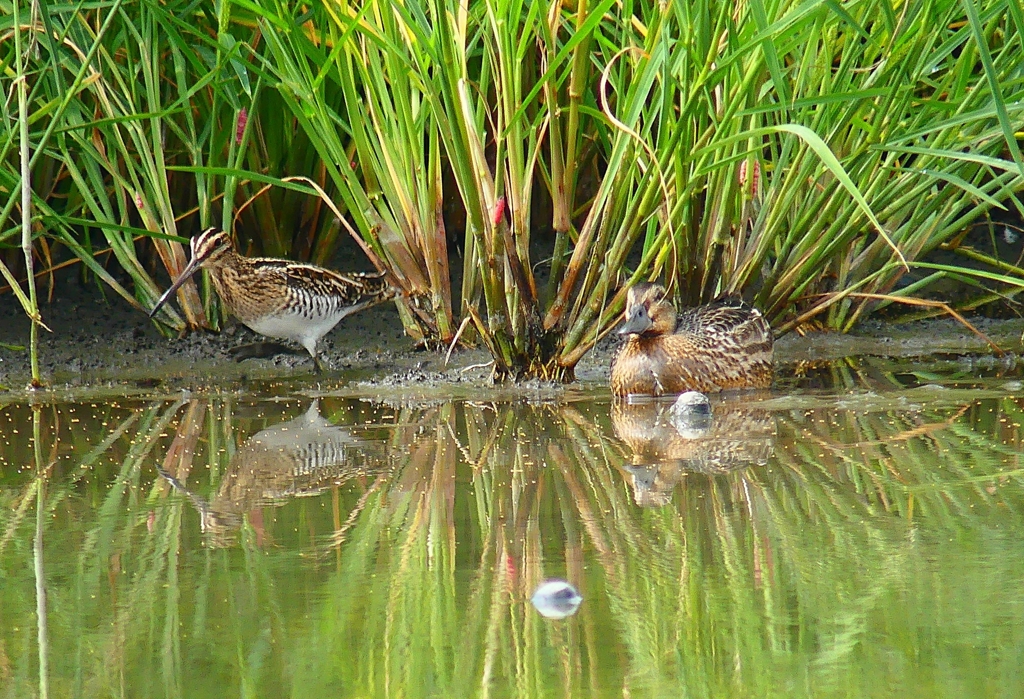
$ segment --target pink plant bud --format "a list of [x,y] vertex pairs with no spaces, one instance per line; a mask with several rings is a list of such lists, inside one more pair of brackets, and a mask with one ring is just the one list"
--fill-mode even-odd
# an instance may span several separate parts
[[[755,192],[758,186],[760,174],[760,166],[759,162],[755,160],[753,164],[753,172],[750,178],[750,188],[751,192]],[[740,163],[738,175],[738,181],[741,187],[746,186],[748,179],[748,172],[747,161],[745,160]]]
[[134,196],[134,199],[137,209],[141,211],[145,208],[144,202],[142,198],[140,193],[136,192]]
[[506,206],[506,201],[504,197],[500,197],[496,203],[494,211],[493,224],[495,226],[499,225],[503,219]]
[[247,122],[248,116],[246,107],[242,107],[239,112],[236,123],[236,144],[241,145]]

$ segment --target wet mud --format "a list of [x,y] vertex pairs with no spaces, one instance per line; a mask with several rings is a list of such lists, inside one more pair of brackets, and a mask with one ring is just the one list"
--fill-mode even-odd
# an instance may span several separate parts
[[[405,393],[439,397],[470,396],[481,389],[519,392],[527,396],[552,397],[564,391],[601,391],[607,384],[610,360],[619,342],[614,334],[601,341],[576,368],[577,383],[566,388],[532,381],[516,387],[490,388],[490,357],[481,349],[458,350],[446,364],[444,354],[420,349],[404,333],[395,307],[385,304],[345,319],[320,344],[321,358],[328,370],[323,376],[314,375],[311,360],[304,351],[236,362],[232,349],[265,339],[231,321],[222,333],[196,332],[173,338],[164,337],[146,316],[119,299],[86,289],[75,289],[42,305],[42,318],[52,332],[41,332],[40,367],[50,390],[76,391],[83,388],[127,392],[129,388],[170,390],[252,385],[289,390],[306,385],[329,391],[378,394]],[[791,333],[776,340],[776,361],[783,376],[805,368],[854,357],[886,357],[906,362],[918,357],[923,368],[937,360],[963,365],[964,370],[1015,371],[1024,352],[1024,319],[1000,320],[977,318],[971,321],[1005,351],[1001,357],[980,337],[952,318],[900,324],[881,321],[867,322],[851,334],[816,333],[803,337]],[[0,387],[7,392],[22,392],[29,380],[29,324],[15,299],[7,294],[0,305]]]

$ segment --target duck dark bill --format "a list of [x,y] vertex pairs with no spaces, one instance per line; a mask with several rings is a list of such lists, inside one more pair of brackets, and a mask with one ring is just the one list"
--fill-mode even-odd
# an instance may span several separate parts
[[621,335],[634,334],[642,334],[652,327],[652,322],[646,308],[642,305],[638,305],[633,308],[621,327],[617,333]]

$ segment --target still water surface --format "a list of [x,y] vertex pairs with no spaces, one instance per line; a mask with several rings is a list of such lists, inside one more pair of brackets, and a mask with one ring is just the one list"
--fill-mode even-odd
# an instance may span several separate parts
[[[712,425],[675,425],[662,404],[614,406],[603,389],[583,390],[554,399],[497,397],[427,402],[276,390],[277,396],[226,391],[73,402],[6,403],[0,411],[0,697],[256,697],[1024,697],[1024,474],[1021,454],[1024,389],[1014,378],[958,379],[890,377],[714,400]],[[570,580],[585,598],[574,617],[546,620],[529,603],[536,586],[553,577]]]

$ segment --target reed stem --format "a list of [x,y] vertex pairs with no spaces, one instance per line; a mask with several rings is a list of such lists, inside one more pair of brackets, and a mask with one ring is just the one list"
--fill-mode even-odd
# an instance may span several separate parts
[[[13,5],[16,64],[16,83],[18,99],[18,115],[21,177],[20,181],[22,220],[21,245],[25,262],[28,293],[28,305],[23,307],[30,320],[30,342],[31,388],[39,388],[44,386],[40,375],[38,353],[38,332],[41,321],[38,304],[34,273],[34,255],[32,237],[33,208],[32,203],[31,165],[29,133],[28,79],[25,68],[25,58],[33,43],[29,41],[27,47],[22,40],[21,5],[20,0],[14,0]],[[29,37],[33,36],[33,23],[30,18],[28,25]],[[34,3],[32,15],[36,14]]]

